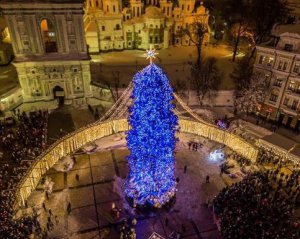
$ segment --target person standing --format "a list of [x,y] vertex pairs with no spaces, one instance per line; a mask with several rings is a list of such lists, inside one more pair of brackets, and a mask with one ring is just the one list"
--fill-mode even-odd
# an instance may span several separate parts
[[69,202],[67,207],[67,211],[69,215],[70,214],[72,209],[71,207],[71,203]]
[[210,177],[208,174],[206,177],[206,183],[209,183]]
[[49,211],[50,218],[53,214],[52,213],[52,210],[51,209],[47,210]]
[[165,226],[168,227],[169,220],[166,216],[165,221]]
[[184,174],[186,174],[187,170],[187,165],[185,165],[184,168]]
[[47,190],[45,193],[45,195],[47,199],[48,201],[49,199],[49,194]]

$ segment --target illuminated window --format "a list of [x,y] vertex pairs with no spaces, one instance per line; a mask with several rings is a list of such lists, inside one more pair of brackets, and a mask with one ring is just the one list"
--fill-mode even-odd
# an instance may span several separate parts
[[43,19],[40,24],[42,35],[44,45],[46,53],[57,52],[57,42],[54,25],[53,26],[52,22],[46,19]]
[[295,81],[290,81],[288,88],[290,90],[294,90],[296,85]]
[[272,66],[273,65],[274,59],[273,57],[269,57],[267,65],[270,66]]

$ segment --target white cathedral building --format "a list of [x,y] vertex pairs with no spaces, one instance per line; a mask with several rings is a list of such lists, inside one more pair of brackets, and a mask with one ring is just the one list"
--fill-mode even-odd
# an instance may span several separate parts
[[[208,30],[209,11],[202,4],[196,8],[196,0],[178,0],[178,5],[168,0],[146,0],[145,3],[141,0],[129,0],[129,7],[123,7],[121,0],[87,0],[85,7],[84,23],[86,35],[86,39],[90,53],[97,53],[103,51],[107,51],[129,49],[147,49],[151,47],[158,49],[167,48],[171,45],[191,45],[190,37],[180,35],[180,30],[196,21],[200,21],[207,26]],[[209,32],[205,37],[204,43],[209,43]]]
[[[129,4],[124,7],[121,0],[0,0],[0,12],[6,23],[8,33],[15,57],[12,63],[16,68],[20,85],[14,92],[7,92],[5,97],[0,96],[0,110],[6,110],[10,109],[21,101],[25,103],[38,102],[44,102],[44,104],[58,100],[62,100],[67,103],[80,105],[86,103],[87,99],[96,98],[102,90],[91,84],[90,58],[89,53],[97,53],[105,51],[132,49],[166,48],[173,44],[191,45],[190,38],[178,34],[181,29],[196,21],[200,21],[208,26],[209,11],[202,4],[196,8],[195,4],[196,0],[178,0],[178,5],[166,0],[145,0],[129,0]],[[206,44],[209,40],[209,33],[204,40]],[[109,98],[107,92],[104,97]]]

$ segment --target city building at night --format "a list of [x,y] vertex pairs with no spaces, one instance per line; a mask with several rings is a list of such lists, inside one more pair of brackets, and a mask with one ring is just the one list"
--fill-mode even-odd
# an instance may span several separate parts
[[17,71],[20,84],[23,94],[23,102],[28,102],[41,101],[48,102],[57,98],[64,99],[67,101],[84,101],[86,97],[92,96],[90,83],[91,79],[90,72],[90,61],[85,40],[83,22],[83,0],[71,1],[67,1],[50,0],[38,2],[36,1],[16,1],[2,1],[0,5],[2,12],[6,21],[14,52],[15,58],[13,63]]
[[300,110],[299,106],[300,96],[300,36],[299,25],[280,25],[275,28],[273,34],[275,36],[272,41],[265,45],[257,46],[257,54],[255,64],[255,70],[262,73],[270,81],[270,88],[265,100],[260,110],[261,115],[276,121],[286,126],[299,130],[300,126]]
[[[122,1],[116,0],[87,0],[85,8],[84,23],[86,34],[86,39],[90,53],[97,53],[100,51],[105,51],[129,49],[147,49],[153,45],[156,49],[167,48],[172,45],[191,45],[193,44],[187,35],[182,35],[180,31],[196,21],[200,21],[207,26],[208,30],[209,11],[201,4],[197,8],[194,0],[179,0],[177,5],[173,2],[165,0],[155,1],[146,1],[145,3],[141,0],[130,0],[128,8],[123,6]],[[209,32],[205,35],[204,44],[209,43]]]
[[300,9],[299,0],[93,0],[0,0],[0,239],[37,239],[60,238],[83,239],[184,239],[188,238],[223,239],[300,239]]

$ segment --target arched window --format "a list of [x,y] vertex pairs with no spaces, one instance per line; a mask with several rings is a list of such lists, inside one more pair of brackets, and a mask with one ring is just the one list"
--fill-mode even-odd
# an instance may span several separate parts
[[45,51],[46,53],[57,52],[57,42],[55,29],[53,24],[49,20],[45,19],[43,19],[40,24],[42,35]]
[[121,28],[119,24],[116,24],[116,30],[120,30]]

